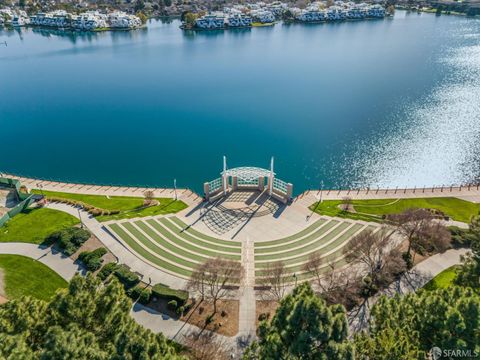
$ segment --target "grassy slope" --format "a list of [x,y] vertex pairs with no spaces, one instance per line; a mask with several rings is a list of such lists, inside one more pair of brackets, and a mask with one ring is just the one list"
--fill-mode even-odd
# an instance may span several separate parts
[[427,283],[424,287],[427,290],[433,290],[442,288],[446,288],[452,285],[453,282],[456,276],[456,272],[457,266],[455,265],[445,270],[440,273]]
[[4,278],[4,290],[8,299],[14,299],[23,296],[32,296],[44,300],[49,300],[55,293],[58,288],[67,288],[67,282],[55,272],[45,265],[35,260],[19,255],[6,255],[2,254],[0,257],[0,267],[2,270]]
[[[342,211],[337,207],[342,202],[339,200],[327,200],[318,205],[316,211],[319,214],[371,221],[380,221],[382,215],[399,213],[409,208],[428,208],[440,210],[454,220],[465,222],[469,222],[471,216],[478,215],[480,208],[478,204],[451,197],[444,198],[431,198],[401,199],[397,201],[394,199],[360,200],[353,200],[352,202],[357,213],[350,213]],[[315,208],[315,203],[311,208]]]
[[3,227],[0,227],[0,242],[26,242],[39,244],[43,242],[46,236],[56,231],[79,223],[79,220],[69,214],[56,210],[44,208],[38,209],[29,209],[17,215],[6,223]]
[[[101,195],[94,195],[76,194],[60,192],[43,191],[42,193],[47,196],[76,200],[106,210],[117,210],[122,212],[115,215],[108,215],[98,216],[97,220],[102,221],[115,220],[139,217],[161,215],[171,213],[175,213],[186,208],[186,204],[179,200],[176,201],[170,198],[155,198],[159,201],[159,205],[142,209],[138,209],[143,206],[144,197],[134,197],[112,196],[108,197]],[[40,193],[40,190],[34,190],[33,193]]]

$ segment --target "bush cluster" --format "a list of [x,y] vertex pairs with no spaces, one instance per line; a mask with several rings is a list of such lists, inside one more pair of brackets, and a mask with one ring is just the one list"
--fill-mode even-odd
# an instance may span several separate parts
[[102,256],[103,257],[107,252],[107,251],[103,246],[92,251],[85,251],[81,253],[80,252],[79,258],[84,264],[88,270],[93,272],[94,271],[99,270],[103,262]]
[[135,301],[138,300],[138,302],[145,305],[149,303],[151,296],[151,289],[142,287],[143,286],[138,285],[136,286],[131,288],[127,291],[127,295],[132,299]]
[[108,210],[96,207],[77,200],[62,198],[63,197],[48,196],[47,199],[52,202],[57,202],[66,204],[74,206],[79,206],[86,210],[89,213],[94,216],[107,215],[113,215],[118,214],[121,212],[118,210]]
[[89,239],[91,235],[89,231],[85,229],[75,227],[71,227],[58,231],[54,232],[47,237],[46,241],[51,244],[55,243],[69,256],[75,253],[82,244]]
[[176,306],[175,307],[184,305],[188,299],[189,295],[188,291],[182,290],[172,289],[165,285],[160,283],[153,286],[152,291],[152,295],[160,299],[166,300],[170,303],[172,300],[176,302]]
[[105,264],[102,268],[97,274],[98,277],[103,281],[105,281],[116,269],[118,265],[116,263],[112,262]]
[[140,281],[139,276],[135,273],[131,271],[127,265],[122,264],[117,266],[113,273],[123,285],[124,285],[125,289],[129,289],[134,286],[138,284]]

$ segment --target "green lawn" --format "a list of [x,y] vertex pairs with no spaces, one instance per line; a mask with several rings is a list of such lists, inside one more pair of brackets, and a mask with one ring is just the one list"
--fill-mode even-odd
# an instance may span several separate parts
[[424,287],[424,289],[429,290],[434,290],[443,288],[447,288],[452,285],[453,282],[456,276],[456,270],[459,266],[455,265],[449,268],[448,268],[440,273],[427,283]]
[[343,202],[339,200],[328,200],[324,201],[320,204],[313,204],[310,208],[320,214],[329,216],[333,216],[370,221],[382,221],[382,215],[399,213],[410,208],[427,208],[439,210],[455,220],[469,223],[471,216],[479,215],[480,205],[460,199],[451,197],[443,198],[425,198],[403,199],[387,199],[365,200],[353,200],[352,203],[356,213],[347,212],[340,210],[338,206]]
[[47,197],[54,197],[74,200],[82,202],[104,210],[120,211],[120,214],[98,216],[97,220],[101,221],[116,220],[148,216],[165,215],[163,214],[175,213],[188,207],[185,203],[179,200],[176,201],[171,198],[156,198],[160,205],[145,208],[141,208],[143,205],[144,197],[138,197],[111,196],[76,194],[59,192],[32,190],[35,194],[43,193]]
[[18,255],[8,255],[0,254],[0,267],[3,273],[4,289],[5,294],[8,299],[14,299],[23,296],[31,296],[43,300],[49,300],[55,293],[58,288],[67,288],[67,282],[55,272],[45,265],[33,259]]
[[0,227],[0,242],[25,242],[41,244],[47,236],[56,231],[79,223],[78,219],[64,212],[45,208],[28,209],[9,220],[4,226]]

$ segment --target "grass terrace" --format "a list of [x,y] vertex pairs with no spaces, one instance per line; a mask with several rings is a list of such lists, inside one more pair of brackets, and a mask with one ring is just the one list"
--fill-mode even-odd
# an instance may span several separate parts
[[161,215],[179,212],[188,206],[180,200],[175,200],[171,198],[154,198],[160,203],[154,206],[144,207],[144,197],[138,197],[111,196],[95,195],[79,194],[59,192],[34,190],[31,192],[39,194],[42,193],[48,198],[57,198],[76,201],[101,209],[109,211],[118,211],[118,214],[106,215],[100,215],[95,218],[100,221],[118,220],[132,218]]
[[26,257],[18,255],[8,255],[0,254],[0,269],[3,274],[3,291],[8,299],[14,299],[23,296],[30,296],[46,301],[50,300],[58,289],[67,288],[67,282],[55,272],[45,265],[36,260]]
[[155,219],[117,222],[107,225],[110,231],[140,257],[145,259],[153,265],[174,275],[187,278],[198,265],[210,258],[217,257],[240,261],[241,257],[241,242],[219,239],[201,233],[190,228],[177,217],[164,217]]
[[382,222],[382,216],[391,214],[400,213],[410,208],[422,208],[439,210],[454,220],[468,223],[471,217],[479,214],[480,209],[480,205],[454,197],[440,198],[423,198],[401,199],[383,199],[361,200],[352,200],[354,212],[345,211],[340,208],[342,200],[326,200],[319,204],[317,203],[311,205],[310,209],[322,215],[358,220]]
[[78,219],[64,212],[46,208],[38,208],[36,209],[28,209],[11,219],[0,228],[0,242],[25,242],[39,244],[43,242],[47,236],[56,231],[73,226],[79,223]]
[[325,264],[324,269],[326,273],[329,268],[329,263],[335,263],[338,268],[347,264],[344,258],[344,246],[355,236],[363,231],[370,230],[374,231],[380,227],[373,225],[366,225],[362,223],[334,219],[328,220],[324,219],[320,219],[302,231],[289,237],[273,241],[255,243],[255,273],[258,278],[256,283],[261,284],[267,267],[274,262],[282,261],[286,267],[288,272],[294,281],[293,273],[300,280],[309,278],[311,276],[303,271],[303,266],[308,260],[311,254],[318,252],[322,255]]

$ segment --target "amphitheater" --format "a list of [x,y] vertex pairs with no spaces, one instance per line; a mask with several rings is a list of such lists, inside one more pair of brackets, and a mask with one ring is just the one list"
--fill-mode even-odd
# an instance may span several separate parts
[[380,225],[373,223],[320,216],[310,212],[307,207],[299,204],[286,205],[267,195],[265,191],[251,190],[243,190],[234,192],[211,203],[203,203],[196,207],[187,209],[174,215],[115,221],[111,221],[104,224],[110,233],[144,261],[161,270],[178,277],[188,279],[194,269],[209,258],[219,257],[227,259],[241,261],[250,273],[252,285],[261,285],[265,275],[265,268],[270,264],[280,261],[285,265],[289,280],[307,279],[310,275],[302,269],[312,253],[320,254],[324,261],[324,272],[332,262],[337,268],[346,265],[344,248],[352,238],[364,231],[377,231]]

